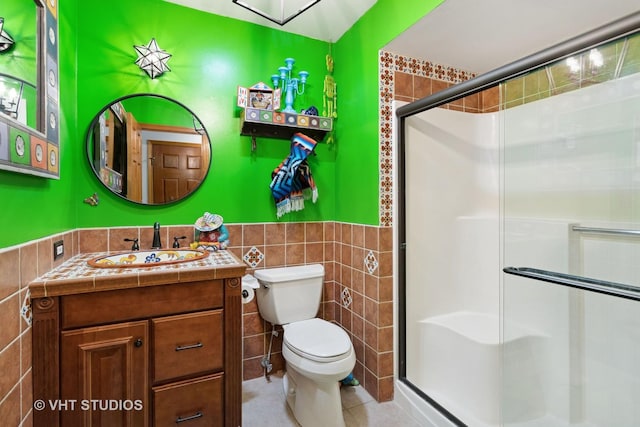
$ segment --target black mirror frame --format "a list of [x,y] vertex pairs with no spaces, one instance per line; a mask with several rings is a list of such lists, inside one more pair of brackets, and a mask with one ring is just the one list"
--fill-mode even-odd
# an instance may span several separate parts
[[[212,151],[211,138],[206,128],[201,120],[192,110],[182,103],[170,97],[158,94],[150,93],[137,93],[123,96],[114,100],[102,108],[94,117],[90,123],[86,133],[86,139],[85,150],[86,158],[95,177],[105,189],[124,200],[142,206],[168,206],[182,201],[196,193],[206,179],[211,169],[212,157],[211,155]],[[144,203],[129,199],[123,195],[112,190],[100,177],[100,173],[96,170],[92,153],[93,145],[93,130],[102,114],[116,104],[127,99],[144,96],[158,98],[171,102],[185,109],[194,119],[194,131],[206,136],[209,146],[209,150],[210,156],[206,171],[197,187],[180,199],[162,203]],[[195,127],[195,120],[202,126],[198,128]]]

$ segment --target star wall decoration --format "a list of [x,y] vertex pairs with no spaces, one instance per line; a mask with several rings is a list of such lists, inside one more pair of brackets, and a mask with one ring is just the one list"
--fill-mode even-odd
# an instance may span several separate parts
[[4,18],[0,18],[0,52],[4,52],[9,50],[14,44],[15,43],[14,41],[8,33],[4,31]]
[[147,46],[133,46],[138,54],[138,57],[135,63],[153,79],[154,79],[167,71],[171,71],[167,64],[172,55],[160,48],[153,37]]

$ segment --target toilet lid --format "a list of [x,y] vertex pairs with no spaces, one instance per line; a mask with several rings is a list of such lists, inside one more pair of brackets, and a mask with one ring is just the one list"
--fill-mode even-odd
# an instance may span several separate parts
[[283,341],[290,349],[301,356],[317,361],[327,362],[341,359],[344,355],[350,351],[352,345],[347,333],[340,327],[327,321],[318,318],[314,318],[289,324],[285,329]]

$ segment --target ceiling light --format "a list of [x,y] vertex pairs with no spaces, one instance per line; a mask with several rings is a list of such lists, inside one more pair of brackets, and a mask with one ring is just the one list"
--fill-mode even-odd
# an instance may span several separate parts
[[134,62],[153,79],[170,70],[167,64],[167,62],[172,55],[160,48],[153,37],[147,46],[133,46],[138,54],[138,59]]
[[[236,4],[253,12],[281,26],[284,25],[320,1],[321,0],[303,0],[299,1],[285,0],[270,0],[266,1],[252,0],[247,1],[237,0],[232,0],[232,3]],[[261,7],[257,6],[261,3],[266,3]],[[285,2],[287,6],[288,11],[285,11]],[[273,16],[275,15],[279,16],[279,18]]]
[[603,55],[602,54],[597,48],[592,48],[594,49],[591,49],[588,56],[590,61],[591,65],[597,68],[601,67],[604,63]]
[[0,18],[0,52],[4,52],[9,50],[14,44],[15,43],[13,39],[11,37],[5,30],[4,32],[4,18]]

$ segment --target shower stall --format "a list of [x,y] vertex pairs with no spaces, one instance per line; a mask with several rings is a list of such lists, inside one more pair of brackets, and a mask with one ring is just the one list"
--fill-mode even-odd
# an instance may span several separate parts
[[[638,13],[413,103],[396,106],[398,350],[397,400],[427,425],[485,427],[640,426],[640,17]],[[499,112],[470,113],[444,108],[452,101],[498,86],[502,97]]]

